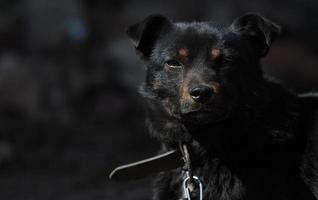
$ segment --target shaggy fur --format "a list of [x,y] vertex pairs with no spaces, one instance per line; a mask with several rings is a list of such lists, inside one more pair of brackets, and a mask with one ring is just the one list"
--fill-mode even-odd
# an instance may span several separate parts
[[[193,173],[202,180],[204,188],[204,200],[263,200],[290,200],[294,199],[308,200],[317,198],[318,176],[317,155],[315,145],[317,127],[314,123],[315,119],[316,99],[309,97],[297,97],[272,80],[265,77],[260,66],[260,59],[266,55],[273,41],[280,32],[280,26],[257,14],[250,13],[235,19],[230,26],[218,25],[212,22],[174,23],[161,15],[153,15],[130,27],[127,32],[141,57],[147,65],[146,80],[139,90],[147,101],[147,125],[151,134],[163,143],[163,151],[175,149],[180,141],[188,145],[192,162]],[[175,200],[182,199],[182,185],[185,175],[181,168],[159,174],[156,180],[153,200]]]

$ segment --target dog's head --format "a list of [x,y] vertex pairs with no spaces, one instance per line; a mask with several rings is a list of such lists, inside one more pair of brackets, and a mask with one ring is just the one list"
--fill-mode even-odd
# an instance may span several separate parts
[[273,41],[280,31],[280,26],[259,15],[250,13],[237,18],[230,26],[223,26],[208,22],[174,23],[165,17],[158,15],[149,16],[145,20],[130,27],[127,32],[140,56],[147,64],[147,75],[144,90],[159,100],[168,113],[183,120],[197,123],[216,122],[225,119],[241,106],[247,104],[246,100],[248,96],[256,95],[254,90],[258,82],[263,79],[259,63],[260,59],[266,55]]

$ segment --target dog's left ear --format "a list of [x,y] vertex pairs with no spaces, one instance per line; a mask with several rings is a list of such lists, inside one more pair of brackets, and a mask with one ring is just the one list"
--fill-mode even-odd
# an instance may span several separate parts
[[250,41],[255,51],[259,57],[263,57],[267,54],[271,44],[274,40],[279,34],[281,30],[281,27],[275,23],[260,15],[253,13],[248,13],[244,15],[235,19],[230,28],[236,33],[246,38]]
[[172,22],[164,16],[155,14],[157,15],[151,15],[142,21],[129,27],[126,32],[130,39],[132,40],[133,44],[138,52],[141,53],[143,58],[148,59],[150,55],[157,40],[160,36],[164,32],[172,26]]

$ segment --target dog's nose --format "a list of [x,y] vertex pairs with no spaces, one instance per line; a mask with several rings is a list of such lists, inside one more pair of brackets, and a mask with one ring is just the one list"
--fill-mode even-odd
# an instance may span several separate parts
[[207,86],[203,85],[198,85],[200,86],[193,87],[189,92],[190,95],[194,101],[199,102],[203,102],[213,95],[214,92],[213,89]]

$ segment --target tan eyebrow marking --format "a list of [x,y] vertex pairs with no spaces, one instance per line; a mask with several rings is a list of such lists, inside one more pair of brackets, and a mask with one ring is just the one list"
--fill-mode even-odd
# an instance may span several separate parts
[[183,59],[187,59],[189,54],[189,53],[188,49],[184,48],[180,48],[178,51],[178,56]]
[[212,59],[216,59],[220,57],[221,55],[221,50],[218,48],[212,48],[211,53],[211,55]]

